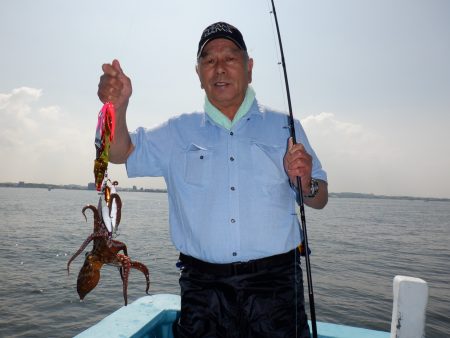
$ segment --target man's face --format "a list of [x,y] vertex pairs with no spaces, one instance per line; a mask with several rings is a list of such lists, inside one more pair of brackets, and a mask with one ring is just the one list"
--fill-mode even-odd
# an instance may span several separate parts
[[198,60],[198,63],[196,68],[202,87],[205,91],[209,101],[231,119],[232,119],[243,101],[249,83],[251,83],[252,77],[253,60],[247,58],[245,53],[241,50],[231,41],[227,39],[218,38],[211,41],[204,48]]

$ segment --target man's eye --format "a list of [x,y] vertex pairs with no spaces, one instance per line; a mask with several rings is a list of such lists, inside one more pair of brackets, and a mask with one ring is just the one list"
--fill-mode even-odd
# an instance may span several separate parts
[[215,63],[215,59],[213,58],[206,58],[203,60],[203,64],[208,65],[213,65]]

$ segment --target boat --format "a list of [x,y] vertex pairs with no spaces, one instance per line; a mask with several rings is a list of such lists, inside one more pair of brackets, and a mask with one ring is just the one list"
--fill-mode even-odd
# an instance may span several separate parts
[[[127,306],[123,306],[96,324],[77,335],[76,338],[126,337],[139,338],[173,338],[172,329],[172,323],[178,319],[180,311],[180,296],[172,294],[156,294],[142,297]],[[423,279],[405,276],[395,276],[393,284],[393,309],[391,325],[391,331],[389,332],[317,321],[317,328],[318,338],[420,338],[424,337],[425,321],[425,312],[428,299],[428,285]]]

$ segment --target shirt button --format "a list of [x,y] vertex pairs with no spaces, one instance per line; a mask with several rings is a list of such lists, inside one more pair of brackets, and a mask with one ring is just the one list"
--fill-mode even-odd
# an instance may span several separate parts
[[234,185],[233,187],[230,188],[233,192],[235,189]]
[[231,219],[231,223],[235,223],[235,219]]
[[237,256],[237,253],[235,252],[232,253],[233,256]]
[[203,159],[205,157],[202,155],[201,154],[200,159]]
[[234,161],[234,157],[230,157],[230,161]]
[[231,131],[230,134],[232,136],[235,134]]

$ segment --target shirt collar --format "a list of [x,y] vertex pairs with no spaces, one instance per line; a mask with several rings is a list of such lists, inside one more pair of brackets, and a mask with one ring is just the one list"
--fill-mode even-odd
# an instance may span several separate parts
[[247,114],[255,100],[255,93],[254,89],[250,86],[248,86],[244,99],[232,121],[226,116],[210,102],[207,96],[205,96],[204,110],[209,117],[217,124],[229,130],[245,115]]

